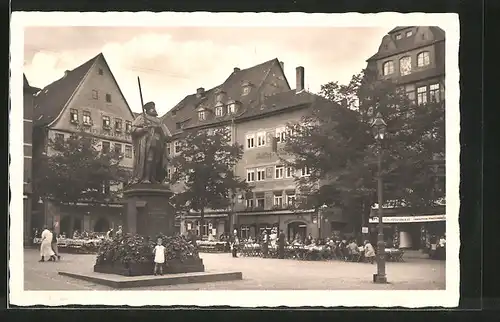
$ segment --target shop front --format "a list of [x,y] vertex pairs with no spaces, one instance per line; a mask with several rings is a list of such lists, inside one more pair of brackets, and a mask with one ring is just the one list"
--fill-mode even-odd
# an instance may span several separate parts
[[[433,241],[445,235],[446,227],[446,214],[431,214],[427,215],[383,216],[384,230],[384,234],[387,243],[392,243],[394,247],[398,247],[403,249],[422,250],[426,250]],[[370,226],[371,239],[376,240],[378,217],[373,217],[369,219]]]
[[223,213],[219,214],[204,214],[204,220],[201,220],[200,216],[196,214],[182,215],[180,217],[180,233],[184,235],[188,233],[189,231],[193,231],[196,235],[200,236],[204,239],[210,236],[216,239],[220,237],[223,233],[229,234],[229,218],[227,213]]

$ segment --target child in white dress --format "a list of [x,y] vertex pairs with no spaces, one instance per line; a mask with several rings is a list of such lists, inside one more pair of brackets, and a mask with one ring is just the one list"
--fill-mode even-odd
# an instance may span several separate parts
[[163,275],[163,266],[165,262],[165,248],[162,244],[162,239],[158,237],[157,244],[154,249],[153,254],[154,252],[154,261],[155,265],[154,270],[154,275]]

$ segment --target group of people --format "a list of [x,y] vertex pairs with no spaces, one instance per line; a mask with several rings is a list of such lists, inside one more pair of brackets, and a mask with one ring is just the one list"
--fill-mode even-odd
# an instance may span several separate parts
[[61,258],[58,252],[57,241],[57,236],[54,228],[50,230],[46,227],[42,231],[41,235],[41,239],[40,252],[41,258],[38,262],[53,261],[60,260]]

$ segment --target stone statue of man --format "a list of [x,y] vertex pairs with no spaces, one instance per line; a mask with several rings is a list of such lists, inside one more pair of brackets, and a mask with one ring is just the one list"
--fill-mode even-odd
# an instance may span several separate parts
[[168,131],[165,125],[163,124],[156,111],[154,102],[147,102],[143,108],[144,112],[133,121],[132,126],[132,132],[131,132],[134,150],[134,159],[133,178],[131,183],[161,183],[165,180],[167,162],[166,147],[166,140],[168,136]]

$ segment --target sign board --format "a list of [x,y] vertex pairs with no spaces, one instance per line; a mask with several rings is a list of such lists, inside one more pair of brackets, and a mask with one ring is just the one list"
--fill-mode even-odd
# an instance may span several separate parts
[[187,230],[191,230],[192,228],[192,224],[188,222],[187,225]]
[[[410,223],[427,222],[446,221],[446,215],[430,215],[426,216],[399,216],[383,217],[383,223]],[[369,219],[369,223],[378,223],[379,221],[378,217],[373,217]]]
[[369,228],[367,227],[362,227],[362,233],[365,234],[369,233]]

